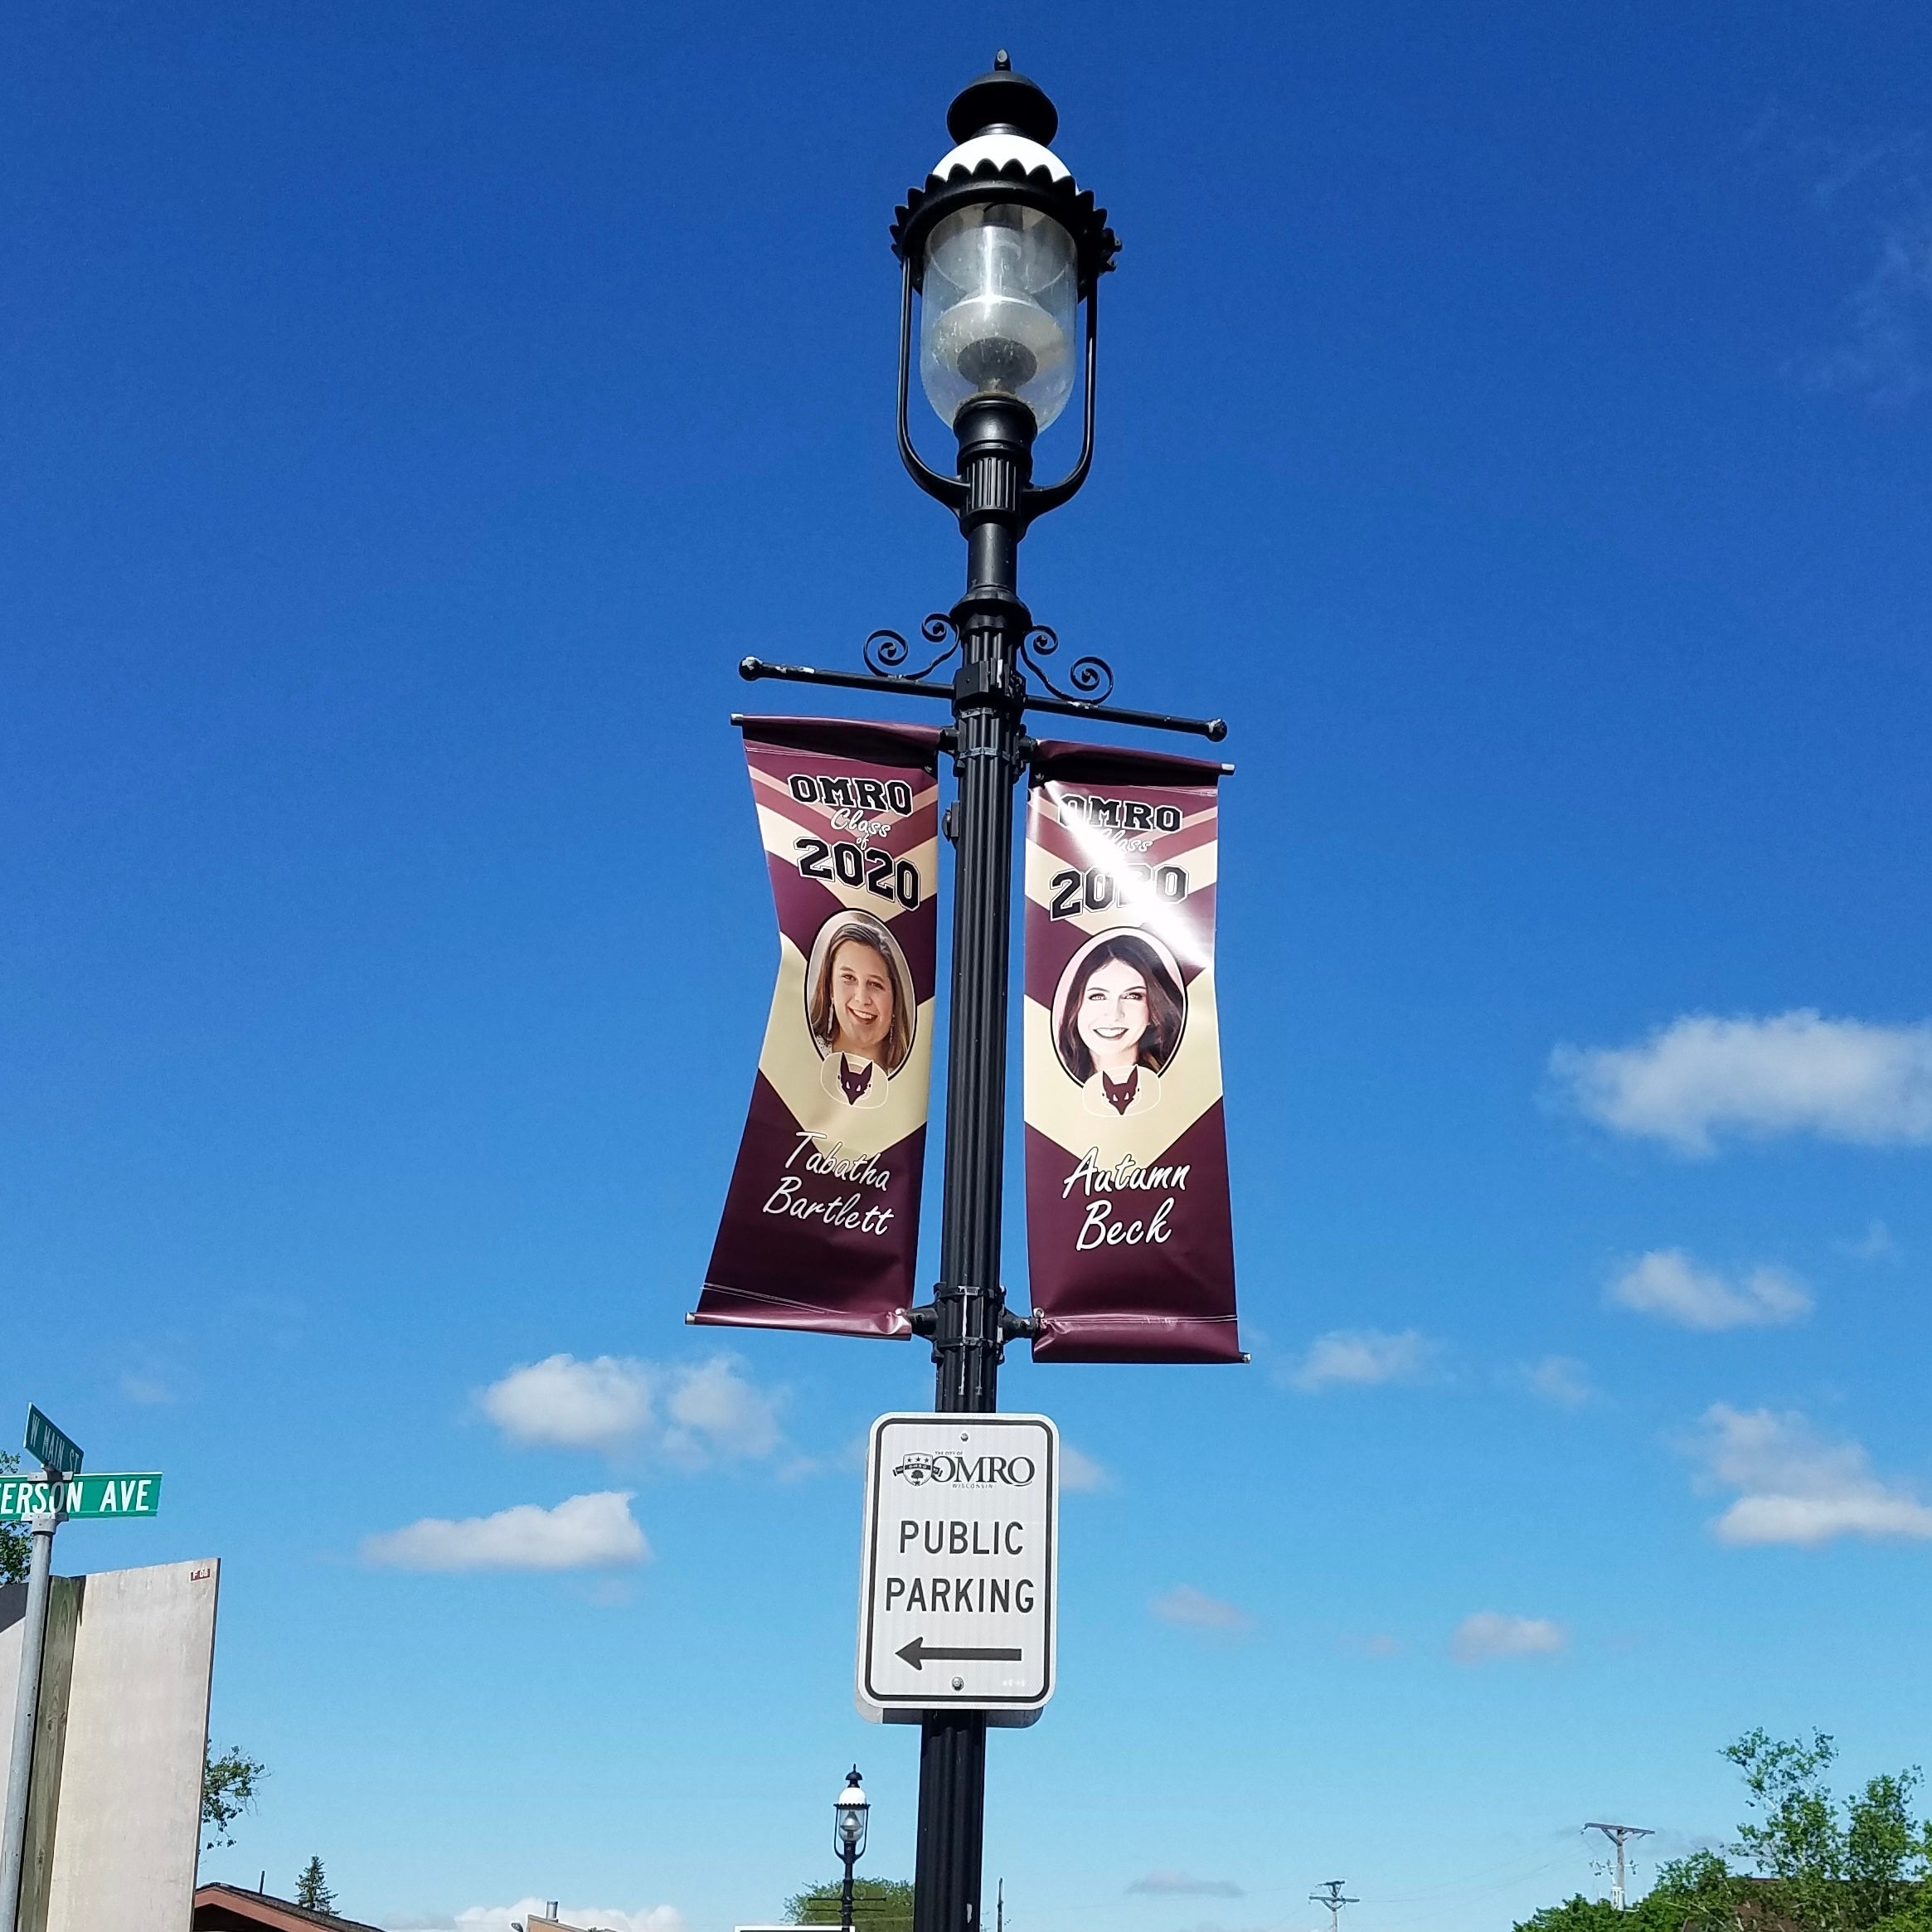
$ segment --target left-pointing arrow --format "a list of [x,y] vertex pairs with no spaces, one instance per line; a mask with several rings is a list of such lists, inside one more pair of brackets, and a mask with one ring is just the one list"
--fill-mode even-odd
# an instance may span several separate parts
[[896,1653],[918,1672],[925,1660],[973,1661],[1019,1661],[1023,1654],[1020,1648],[939,1647],[926,1643],[922,1638],[916,1637]]

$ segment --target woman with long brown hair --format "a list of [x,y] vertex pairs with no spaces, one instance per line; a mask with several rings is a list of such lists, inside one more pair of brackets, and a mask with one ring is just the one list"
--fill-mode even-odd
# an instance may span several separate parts
[[1056,1046],[1067,1072],[1082,1085],[1095,1110],[1110,1109],[1118,1115],[1144,1110],[1158,1100],[1158,1075],[1168,1065],[1180,1039],[1185,1019],[1185,995],[1172,969],[1157,949],[1137,932],[1124,930],[1109,934],[1082,956],[1064,995],[1056,1030]]
[[840,1090],[850,1104],[862,1105],[871,1095],[875,1066],[891,1077],[906,1060],[912,1045],[914,1012],[896,949],[878,924],[854,915],[838,925],[825,941],[819,968],[808,1001],[808,1019],[814,1039],[837,1067]]

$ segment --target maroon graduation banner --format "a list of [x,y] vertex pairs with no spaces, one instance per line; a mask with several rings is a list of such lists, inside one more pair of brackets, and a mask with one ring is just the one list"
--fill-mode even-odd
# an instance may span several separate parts
[[740,719],[779,929],[779,968],[745,1131],[694,1322],[902,1338],[909,1336],[930,1080],[936,930],[938,731],[925,728],[835,720]]
[[1038,1360],[1163,1362],[1240,1361],[1213,959],[1219,765],[1162,755],[1053,741],[1034,753],[1025,862],[1024,1105],[1031,1303],[1041,1328],[1032,1351]]

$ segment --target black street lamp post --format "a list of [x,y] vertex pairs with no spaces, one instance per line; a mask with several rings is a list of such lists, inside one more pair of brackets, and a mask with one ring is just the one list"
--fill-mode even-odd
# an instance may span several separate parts
[[[1017,595],[1017,548],[1032,519],[1068,502],[1086,479],[1093,450],[1098,279],[1113,268],[1119,245],[1104,214],[1049,147],[1059,124],[1053,103],[1001,55],[951,103],[947,125],[955,145],[897,210],[891,238],[902,269],[897,434],[900,456],[916,483],[956,513],[967,545],[966,591],[949,613],[928,616],[920,633],[942,651],[919,671],[903,672],[912,649],[899,633],[877,630],[866,641],[866,674],[741,660],[741,675],[934,698],[950,703],[949,750],[959,793],[944,822],[956,849],[940,1266],[934,1305],[912,1311],[915,1330],[933,1338],[938,1412],[993,1412],[1004,1342],[1033,1328],[1005,1309],[1001,1264],[1014,788],[1032,751],[1023,716],[1033,711],[1224,738],[1226,725],[1109,706],[1114,673],[1098,656],[1079,658],[1061,689],[1043,663],[1059,644]],[[914,1908],[915,1932],[979,1932],[987,1720],[980,1713],[949,1711],[923,1721]],[[919,457],[908,424],[915,294],[920,299],[920,379],[930,401],[958,439],[956,476],[943,477]],[[1032,483],[1032,444],[1073,396],[1077,370],[1084,411],[1080,453],[1070,471],[1051,485]],[[931,675],[957,657],[949,684]]]
[[860,1774],[856,1764],[847,1777],[845,1785],[835,1800],[835,1851],[842,1862],[843,1871],[841,1892],[841,1932],[853,1932],[853,1867],[865,1849],[870,1806],[862,1786]]

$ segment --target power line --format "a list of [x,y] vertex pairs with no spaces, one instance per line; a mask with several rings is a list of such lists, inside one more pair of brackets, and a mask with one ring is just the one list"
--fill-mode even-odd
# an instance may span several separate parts
[[1338,1932],[1339,1910],[1344,1905],[1361,1901],[1357,1899],[1345,1896],[1342,1890],[1345,1880],[1332,1879],[1324,1882],[1321,1890],[1308,1896],[1311,1901],[1326,1908],[1331,1912],[1331,1932]]
[[1616,1864],[1611,1903],[1614,1910],[1621,1913],[1625,1908],[1625,1847],[1627,1842],[1653,1833],[1651,1828],[1633,1827],[1626,1824],[1590,1822],[1584,1827],[1585,1831],[1595,1830],[1602,1832],[1615,1846]]

